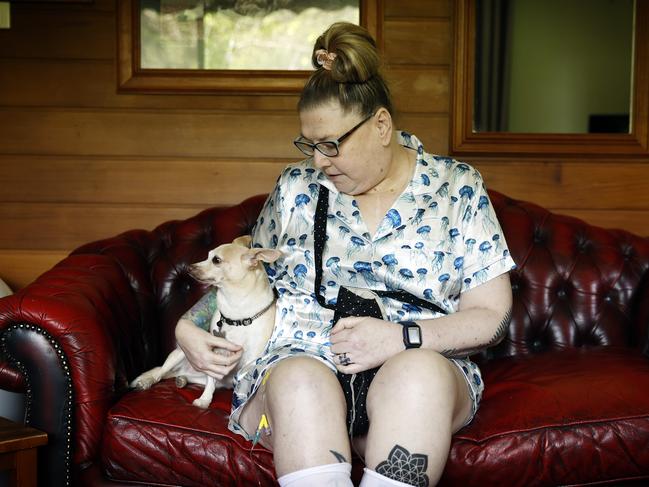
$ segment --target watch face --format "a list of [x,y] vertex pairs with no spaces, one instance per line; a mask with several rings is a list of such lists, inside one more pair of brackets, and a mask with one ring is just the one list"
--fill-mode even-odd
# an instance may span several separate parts
[[407,328],[408,338],[408,340],[411,345],[421,345],[421,339],[420,328],[416,326],[411,326]]

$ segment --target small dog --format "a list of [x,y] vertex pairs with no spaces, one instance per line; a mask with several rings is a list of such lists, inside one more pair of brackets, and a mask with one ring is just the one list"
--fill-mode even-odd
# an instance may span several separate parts
[[170,353],[163,365],[145,372],[132,381],[130,385],[134,389],[144,390],[163,379],[175,377],[177,386],[184,387],[188,382],[205,385],[204,393],[192,403],[201,408],[207,408],[211,402],[215,389],[224,387],[231,388],[235,374],[244,365],[260,356],[270,337],[274,326],[275,312],[275,297],[263,266],[260,262],[274,262],[283,254],[276,249],[250,248],[251,236],[241,236],[229,244],[224,244],[210,251],[207,258],[203,261],[190,266],[190,273],[194,278],[217,288],[216,298],[217,310],[211,319],[210,332],[242,346],[243,352],[237,367],[220,381],[192,368],[180,346]]

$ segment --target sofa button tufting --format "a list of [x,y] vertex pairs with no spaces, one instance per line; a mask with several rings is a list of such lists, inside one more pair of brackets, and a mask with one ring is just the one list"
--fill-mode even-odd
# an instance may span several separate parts
[[617,300],[617,296],[615,292],[614,291],[610,291],[605,295],[604,300],[605,302],[609,303],[614,302]]
[[587,240],[584,238],[580,238],[577,242],[577,247],[578,251],[582,253],[586,253],[590,250],[591,246],[591,242]]

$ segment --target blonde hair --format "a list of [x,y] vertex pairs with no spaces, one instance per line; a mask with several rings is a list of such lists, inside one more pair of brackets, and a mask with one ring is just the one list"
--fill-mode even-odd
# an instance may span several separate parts
[[[374,113],[383,106],[393,115],[393,109],[389,89],[380,72],[381,59],[374,40],[365,28],[351,23],[339,22],[330,26],[315,42],[312,57],[312,64],[316,69],[303,88],[298,104],[298,111],[310,109],[332,101],[337,101],[345,112],[356,111],[365,117]],[[336,56],[327,69],[318,63],[316,51],[324,50]]]

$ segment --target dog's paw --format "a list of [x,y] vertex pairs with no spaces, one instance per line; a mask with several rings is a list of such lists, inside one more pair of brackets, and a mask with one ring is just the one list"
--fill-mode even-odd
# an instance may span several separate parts
[[197,407],[204,409],[208,408],[211,402],[211,400],[209,399],[205,399],[199,398],[195,400],[194,400],[192,404]]
[[153,377],[143,375],[137,378],[131,382],[130,387],[139,391],[150,389],[156,382]]

